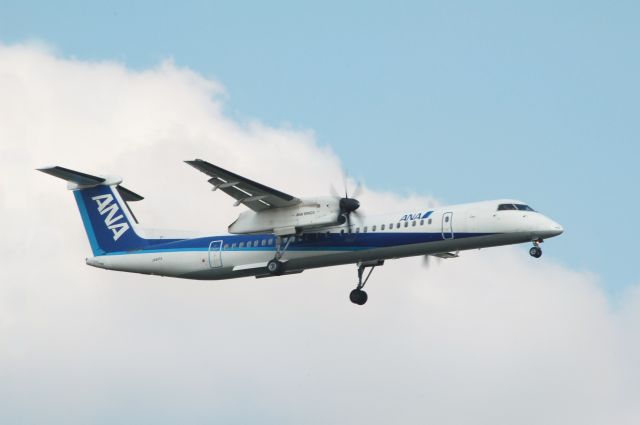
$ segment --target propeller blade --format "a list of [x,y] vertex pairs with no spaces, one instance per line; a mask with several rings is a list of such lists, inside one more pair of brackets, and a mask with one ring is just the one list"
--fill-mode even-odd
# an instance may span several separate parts
[[345,192],[345,198],[349,198],[348,194],[347,183],[348,180],[347,175],[348,175],[346,171],[344,169],[342,175],[342,176],[344,192]]
[[442,260],[443,259],[439,257],[435,257],[427,254],[423,256],[423,265],[426,269],[432,266],[434,262],[434,258],[436,262],[436,264],[440,264]]
[[332,185],[334,184],[330,184],[330,186],[329,190],[332,197],[339,199],[341,198],[341,195],[339,195],[334,186]]
[[361,194],[363,187],[363,186],[361,182],[358,182],[356,187],[353,192],[352,195],[353,198],[358,198]]
[[[339,201],[340,216],[345,217],[348,230],[350,233],[352,229],[352,224],[350,214],[355,212],[360,206],[359,201],[353,197],[349,197],[348,186],[348,174],[343,170],[342,176],[344,192],[344,197],[340,197],[332,184],[330,184],[330,194]],[[362,186],[359,182],[355,189],[354,193],[358,195],[362,190]],[[360,218],[364,216],[360,213],[356,213],[356,217]]]

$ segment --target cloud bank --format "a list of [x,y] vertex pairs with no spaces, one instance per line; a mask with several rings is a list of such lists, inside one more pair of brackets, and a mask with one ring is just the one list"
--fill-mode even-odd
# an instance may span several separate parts
[[[224,113],[225,91],[219,83],[167,61],[154,68],[137,72],[115,62],[89,62],[59,57],[41,45],[0,46],[0,210],[4,224],[0,249],[0,423],[317,423],[567,424],[635,424],[640,416],[640,287],[629,290],[614,308],[608,301],[595,275],[568,269],[546,257],[534,261],[520,248],[511,247],[469,252],[425,270],[417,259],[395,260],[376,270],[368,286],[371,301],[362,309],[349,303],[347,294],[355,284],[355,267],[337,267],[274,279],[245,279],[206,283],[108,272],[83,265],[89,248],[72,198],[62,182],[34,171],[37,166],[57,164],[91,173],[123,175],[127,187],[148,197],[134,209],[144,225],[221,232],[239,211],[225,195],[211,192],[202,175],[180,161],[200,157],[297,196],[328,194],[329,184],[341,185],[341,164],[330,148],[317,144],[312,131],[233,120]],[[365,211],[412,208],[436,202],[421,196],[405,198],[368,189],[361,198]]]

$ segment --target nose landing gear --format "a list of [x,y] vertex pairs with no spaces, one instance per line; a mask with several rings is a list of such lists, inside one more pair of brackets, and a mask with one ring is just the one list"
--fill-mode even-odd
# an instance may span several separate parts
[[[357,305],[363,305],[367,302],[368,298],[367,293],[363,289],[373,271],[376,266],[380,266],[384,264],[383,259],[378,261],[361,263],[358,263],[358,284],[356,288],[352,290],[349,297],[351,302]],[[371,268],[363,282],[363,276],[364,272],[367,267]]]
[[367,302],[368,298],[368,295],[364,290],[357,288],[353,290],[352,290],[349,297],[351,302],[357,305],[363,305]]
[[529,250],[529,254],[533,257],[536,258],[540,258],[542,255],[542,250],[539,245],[542,241],[542,239],[537,239],[532,241],[534,246]]

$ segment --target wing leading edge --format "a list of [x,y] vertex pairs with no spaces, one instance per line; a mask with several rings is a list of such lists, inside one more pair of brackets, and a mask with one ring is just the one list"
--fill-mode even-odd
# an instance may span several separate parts
[[211,177],[208,181],[213,185],[213,190],[219,189],[232,197],[236,200],[235,206],[243,204],[255,211],[261,211],[272,208],[279,208],[293,206],[301,203],[300,199],[253,181],[200,159],[185,161],[188,164]]

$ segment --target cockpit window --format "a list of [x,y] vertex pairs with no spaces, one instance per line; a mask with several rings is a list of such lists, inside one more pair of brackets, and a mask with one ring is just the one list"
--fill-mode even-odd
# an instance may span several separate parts
[[498,211],[510,210],[514,210],[527,211],[535,212],[535,210],[530,207],[530,206],[522,204],[500,204],[498,207]]

